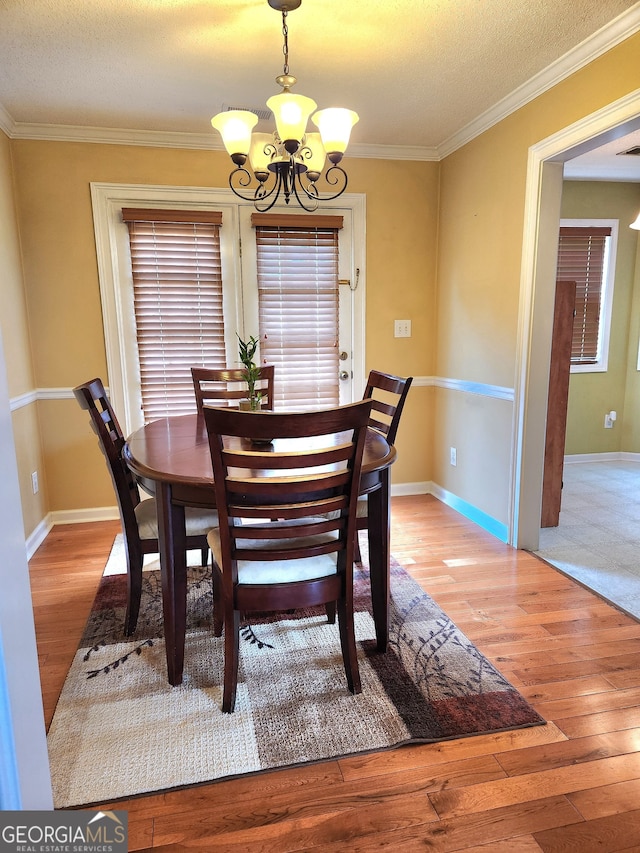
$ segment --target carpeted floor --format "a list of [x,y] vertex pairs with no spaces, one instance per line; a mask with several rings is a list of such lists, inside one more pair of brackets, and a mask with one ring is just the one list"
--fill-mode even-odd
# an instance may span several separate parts
[[143,603],[136,636],[122,637],[126,581],[120,543],[117,539],[80,646],[66,680],[48,736],[56,808],[94,804],[239,775],[413,743],[435,741],[545,723],[530,706],[397,563],[393,560],[390,647],[386,655],[376,653],[366,568],[356,573],[356,626],[363,693],[353,697],[346,688],[337,625],[328,624],[323,611],[309,611],[278,617],[253,618],[242,630],[238,695],[235,714],[221,714],[222,642],[210,632],[211,570],[191,566],[188,599],[188,624],[183,685],[172,689],[166,680],[159,571],[151,565],[144,575]]
[[640,529],[640,463],[632,460],[590,461],[569,463],[564,465],[562,500],[559,527],[541,529],[538,555],[634,618],[640,619],[640,560],[639,555]]

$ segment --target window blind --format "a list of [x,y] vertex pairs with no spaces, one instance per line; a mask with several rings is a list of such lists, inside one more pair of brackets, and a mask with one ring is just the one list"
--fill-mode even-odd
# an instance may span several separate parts
[[262,360],[275,365],[275,405],[292,411],[335,406],[339,404],[339,349],[338,330],[339,308],[338,263],[338,231],[342,226],[342,217],[253,214],[252,223],[256,229],[259,326]]
[[222,222],[222,213],[209,211],[180,211],[123,209],[123,218],[129,229],[134,295],[134,302],[141,381],[142,405],[145,421],[197,411],[190,370],[192,366],[224,367],[226,363],[224,335],[219,227]]
[[557,280],[576,281],[576,311],[574,319],[571,359],[571,364],[596,364],[599,358],[600,322],[602,310],[604,271],[607,247],[607,241],[611,234],[611,227],[561,227],[558,253]]

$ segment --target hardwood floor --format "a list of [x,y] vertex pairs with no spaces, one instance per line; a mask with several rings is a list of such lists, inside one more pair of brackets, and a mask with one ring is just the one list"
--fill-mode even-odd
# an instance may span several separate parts
[[[392,552],[473,641],[549,722],[546,726],[419,746],[274,772],[106,805],[128,810],[130,850],[163,853],[254,851],[394,851],[490,851],[494,853],[640,851],[640,624],[532,555],[506,546],[430,496],[393,498]],[[30,563],[46,719],[49,723],[118,525],[114,523],[56,526]]]

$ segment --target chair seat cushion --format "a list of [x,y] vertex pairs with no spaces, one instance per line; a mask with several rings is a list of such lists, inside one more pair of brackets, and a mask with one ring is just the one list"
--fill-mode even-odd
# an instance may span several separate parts
[[[264,561],[238,560],[238,582],[242,584],[264,585],[309,580],[337,574],[337,552],[299,559]],[[268,541],[262,540],[238,540],[238,546],[244,548],[273,549],[284,546],[293,548],[337,540],[337,531],[332,532],[313,536]],[[215,562],[222,572],[223,568],[219,527],[211,530],[207,538]],[[269,526],[282,526],[282,522],[272,522]]]
[[[366,495],[358,498],[356,506],[356,517],[361,519],[368,517],[368,500]],[[326,514],[326,518],[333,520],[339,517],[339,511],[333,511]]]
[[[217,513],[213,510],[188,507],[185,510],[186,536],[206,536],[210,530],[218,524]],[[158,533],[156,502],[154,498],[149,498],[141,501],[135,508],[135,512],[139,533],[141,539],[158,539]]]

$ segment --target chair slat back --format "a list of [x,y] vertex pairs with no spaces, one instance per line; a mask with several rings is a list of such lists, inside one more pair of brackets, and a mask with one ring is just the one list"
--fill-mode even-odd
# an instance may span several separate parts
[[[197,410],[201,413],[205,405],[228,406],[237,406],[239,400],[247,397],[247,391],[244,368],[208,368],[192,367],[191,372],[196,400]],[[255,387],[262,395],[260,403],[262,409],[273,410],[274,365],[262,365],[260,369],[261,375]]]
[[[231,560],[286,560],[337,552],[352,561],[361,464],[372,401],[363,400],[337,409],[304,413],[240,412],[229,409],[204,408],[204,416],[209,436],[223,555],[229,552]],[[251,443],[269,439],[289,439],[285,442],[278,441],[278,448]],[[329,532],[334,538],[330,541],[314,542],[312,538]],[[299,541],[294,549],[286,543],[294,539]],[[299,542],[301,536],[310,538],[302,547]],[[277,518],[278,523],[264,523]]]
[[116,495],[123,525],[133,525],[132,529],[137,528],[134,511],[140,500],[140,496],[137,484],[123,457],[125,438],[115,413],[109,401],[101,379],[96,378],[74,388],[74,394],[81,408],[89,412],[92,428],[98,437],[99,445],[106,459]]
[[404,404],[412,382],[413,377],[403,378],[373,370],[369,374],[363,398],[372,400],[372,411],[369,426],[385,435],[389,444],[394,444]]

